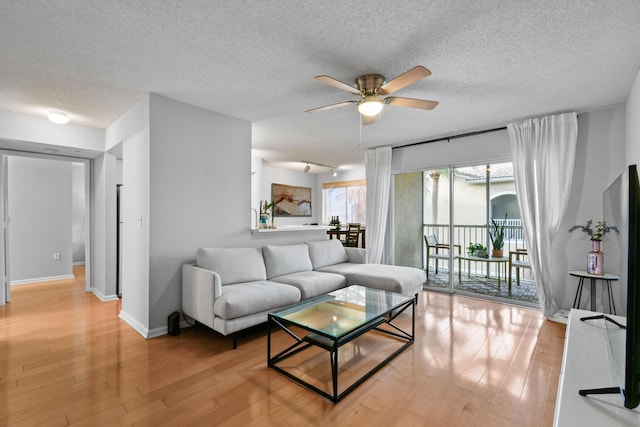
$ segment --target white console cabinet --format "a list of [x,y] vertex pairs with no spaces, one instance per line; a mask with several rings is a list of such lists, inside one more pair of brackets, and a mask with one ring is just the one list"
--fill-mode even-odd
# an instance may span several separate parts
[[[588,389],[618,386],[616,370],[612,357],[604,319],[582,322],[579,318],[601,314],[589,311],[572,309],[570,314],[566,332],[563,358],[554,418],[554,426],[561,427],[578,426],[582,427],[625,426],[636,427],[640,426],[640,407],[630,410],[624,407],[622,396],[618,394],[580,396],[577,392],[581,389]],[[626,324],[626,318],[619,316],[607,315],[620,323]]]

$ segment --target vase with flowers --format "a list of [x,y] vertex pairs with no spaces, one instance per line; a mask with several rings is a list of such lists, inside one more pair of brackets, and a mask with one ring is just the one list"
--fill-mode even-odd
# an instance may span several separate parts
[[589,235],[592,246],[592,250],[588,254],[587,272],[590,274],[600,275],[604,274],[603,263],[603,252],[601,252],[601,242],[606,234],[612,231],[619,233],[619,230],[614,226],[607,226],[604,221],[598,221],[594,227],[592,219],[590,220],[584,225],[575,225],[570,228],[569,232],[579,229]]

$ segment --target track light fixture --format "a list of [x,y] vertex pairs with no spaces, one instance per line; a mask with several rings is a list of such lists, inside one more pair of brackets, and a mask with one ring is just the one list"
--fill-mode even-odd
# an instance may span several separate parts
[[329,169],[334,177],[337,176],[337,167],[336,167],[329,165],[312,162],[304,160],[303,160],[299,162],[305,164],[303,171],[305,173],[309,173],[311,169],[311,165]]

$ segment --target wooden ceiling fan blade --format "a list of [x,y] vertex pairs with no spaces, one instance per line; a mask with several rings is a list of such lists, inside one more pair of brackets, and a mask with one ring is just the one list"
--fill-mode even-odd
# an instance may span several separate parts
[[321,111],[328,110],[344,106],[351,105],[357,103],[356,101],[346,101],[338,103],[337,103],[311,109],[304,111],[307,112],[316,112]]
[[320,75],[313,77],[317,80],[325,84],[356,95],[361,95],[361,92],[356,88],[329,76],[325,75]]
[[369,125],[375,123],[378,117],[378,115],[370,116],[366,116],[368,115],[361,114],[362,120],[362,125]]
[[380,91],[381,95],[387,95],[392,93],[431,75],[431,72],[426,68],[422,66],[417,66],[404,73],[381,86]]
[[384,99],[385,104],[413,108],[428,110],[434,109],[439,103],[435,101],[426,100],[409,98],[399,97],[388,97]]

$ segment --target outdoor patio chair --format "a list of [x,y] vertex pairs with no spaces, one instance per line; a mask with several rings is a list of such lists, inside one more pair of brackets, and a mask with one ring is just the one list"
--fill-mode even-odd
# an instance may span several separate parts
[[[435,259],[435,271],[438,275],[439,260],[444,260],[449,261],[449,256],[450,245],[438,243],[436,236],[432,234],[428,235],[424,235],[424,239],[426,244],[426,272],[428,278],[430,260]],[[457,255],[454,252],[453,259],[458,259],[458,270],[460,274],[461,268],[461,261],[459,257],[461,250],[461,245],[453,245],[457,251]]]
[[509,273],[508,284],[509,290],[511,290],[512,282],[512,268],[516,268],[516,282],[519,287],[520,285],[520,269],[531,269],[531,266],[526,249],[517,249],[514,251],[509,251]]

